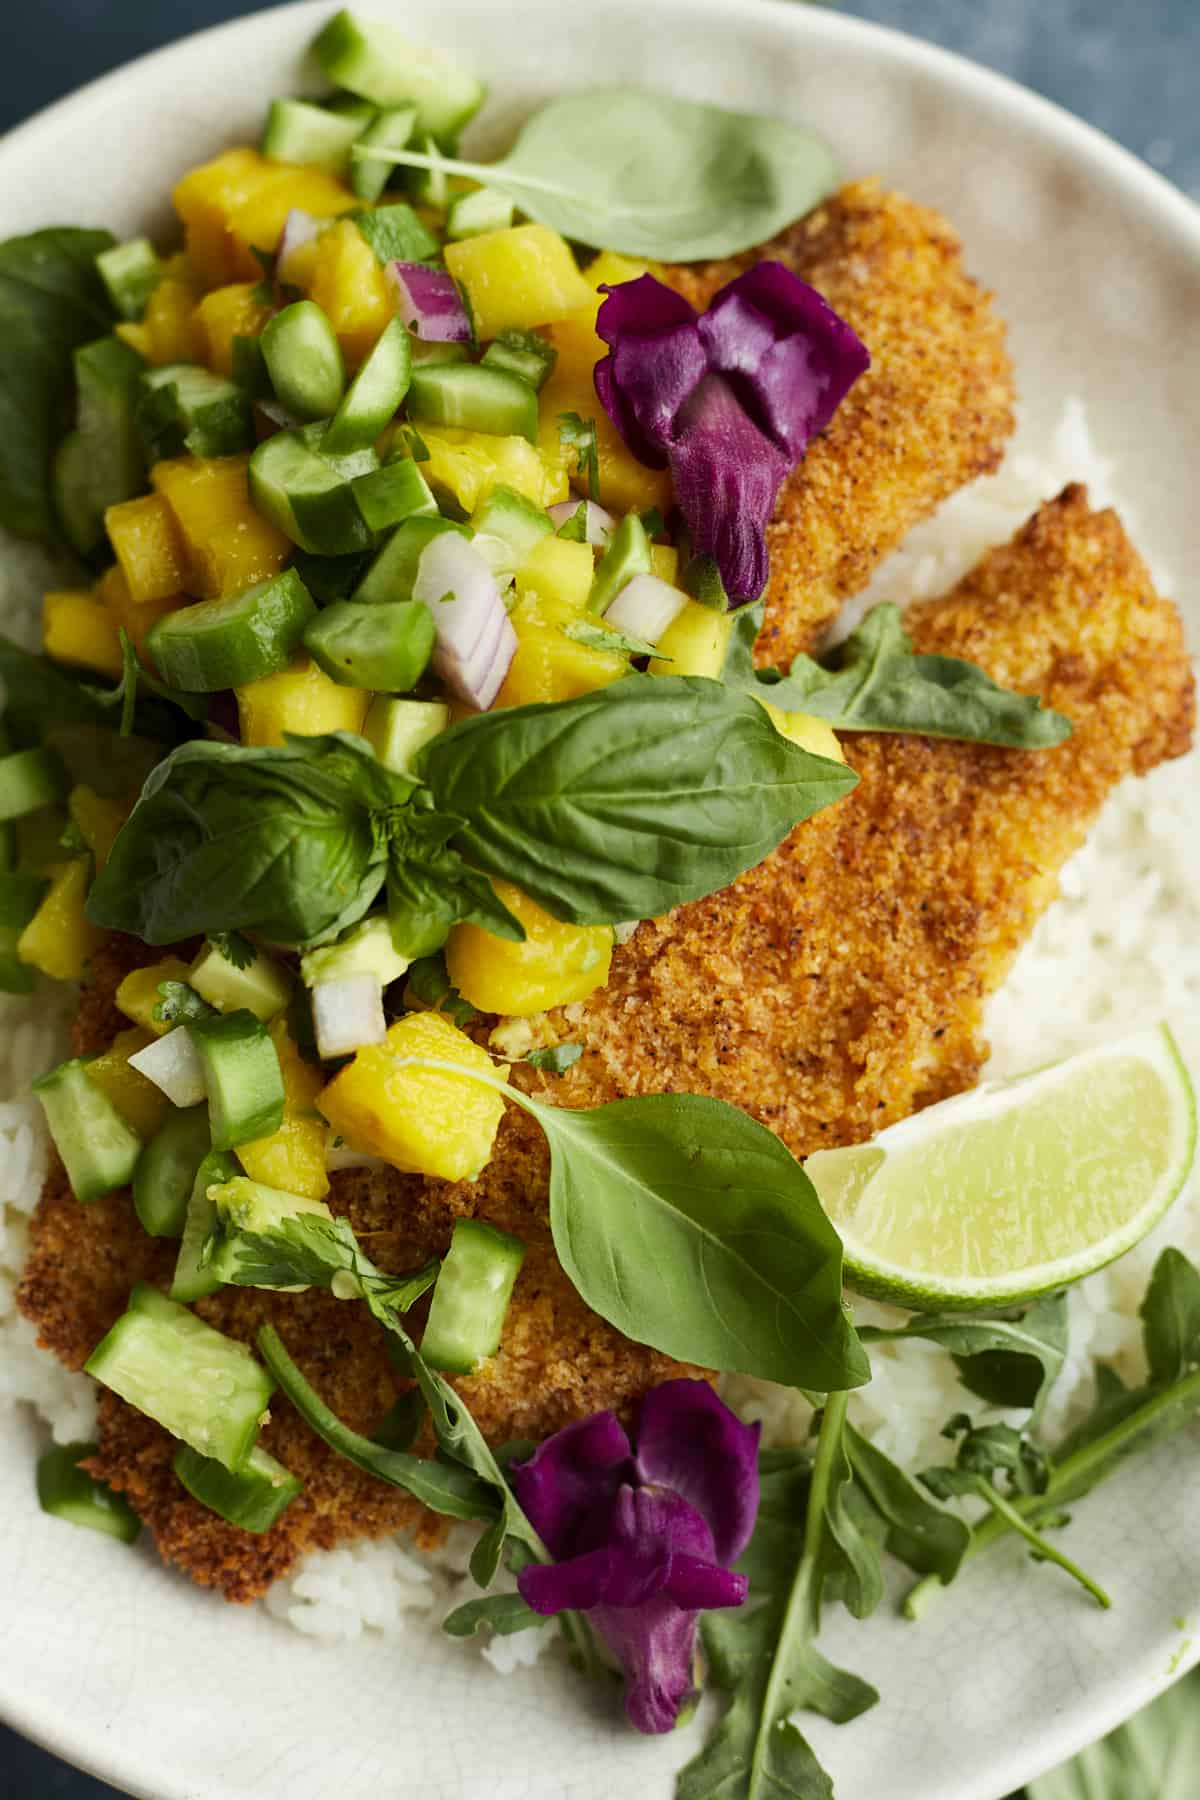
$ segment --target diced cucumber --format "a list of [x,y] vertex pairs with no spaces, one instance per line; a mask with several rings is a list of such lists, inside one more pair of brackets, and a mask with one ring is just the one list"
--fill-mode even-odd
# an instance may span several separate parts
[[546,513],[514,489],[501,484],[476,509],[470,522],[475,534],[475,545],[496,575],[511,577],[526,559],[537,543],[554,531],[553,523]]
[[389,24],[343,9],[321,30],[312,47],[319,66],[332,82],[382,107],[411,102],[417,107],[417,124],[422,131],[446,138],[459,131],[480,107],[486,91],[480,81],[430,49],[412,44]]
[[141,376],[142,392],[138,416],[149,459],[155,462],[186,450],[199,457],[215,457],[235,454],[256,443],[250,396],[234,382],[197,365],[177,363],[147,371]]
[[293,302],[269,320],[259,339],[276,397],[291,414],[302,420],[322,420],[337,412],[345,387],[345,367],[340,344],[330,321],[320,307],[310,299]]
[[536,444],[538,433],[537,393],[525,381],[505,371],[479,364],[464,363],[453,365],[423,365],[414,367],[408,397],[408,412],[415,420],[503,436],[521,436]]
[[162,265],[148,238],[139,236],[97,254],[95,263],[114,309],[123,321],[136,321],[142,317],[148,299],[162,276]]
[[185,1444],[175,1454],[172,1466],[177,1477],[191,1495],[210,1510],[241,1529],[258,1534],[269,1531],[292,1500],[302,1491],[304,1484],[258,1444],[254,1445],[241,1468],[230,1472],[217,1459],[203,1456]]
[[51,473],[55,504],[72,545],[82,555],[89,555],[104,543],[104,514],[107,508],[137,495],[144,486],[145,462],[137,415],[144,364],[136,352],[112,335],[76,349],[73,359],[77,391],[77,428],[60,447]]
[[372,531],[383,533],[412,516],[437,516],[437,502],[418,466],[409,457],[389,461],[379,470],[357,478],[352,484],[355,497],[365,521]]
[[330,456],[343,454],[371,446],[394,417],[409,388],[412,365],[410,332],[402,319],[396,317],[385,328],[348,389],[323,437],[322,452]]
[[182,1306],[158,1297],[159,1303],[151,1311],[133,1302],[88,1359],[86,1372],[202,1455],[215,1457],[226,1469],[239,1469],[248,1457],[265,1417],[275,1383],[242,1343],[222,1335]]
[[340,600],[325,608],[310,624],[303,639],[305,648],[327,675],[340,684],[380,692],[403,693],[414,687],[431,658],[436,637],[433,619],[428,607],[418,601],[369,603]]
[[488,347],[482,358],[483,365],[510,373],[527,382],[537,391],[543,387],[556,365],[558,352],[546,339],[534,332],[511,330],[501,333]]
[[[401,699],[379,696],[372,702],[362,732],[371,744],[379,761],[395,773],[412,774],[416,756],[423,747],[448,726],[450,719],[449,707],[444,702]],[[312,957],[326,955],[325,951],[315,951],[302,959],[302,972],[306,970]],[[306,983],[311,978],[305,973]]]
[[240,1173],[239,1165],[231,1153],[210,1151],[201,1161],[194,1178],[170,1292],[172,1301],[189,1303],[214,1292],[221,1284],[211,1265],[210,1243],[216,1223],[216,1207],[208,1197],[208,1188],[234,1178]]
[[374,208],[359,214],[355,222],[382,268],[394,261],[419,262],[439,257],[441,248],[439,241],[418,217],[410,204],[397,201],[386,206]]
[[190,985],[220,1014],[246,1009],[267,1024],[287,1007],[292,993],[292,979],[280,964],[260,950],[252,949],[252,960],[240,966],[228,957],[218,943],[208,941],[196,956],[187,974]]
[[62,1160],[73,1194],[83,1204],[94,1201],[130,1182],[143,1145],[140,1138],[108,1098],[86,1075],[82,1059],[71,1059],[31,1084],[43,1108],[51,1137]]
[[637,573],[653,573],[649,539],[639,515],[631,513],[623,518],[613,532],[608,545],[597,567],[588,601],[588,610],[595,614],[603,614],[618,594]]
[[434,537],[445,531],[457,531],[466,536],[472,535],[465,526],[441,517],[419,516],[404,521],[387,540],[368,568],[351,597],[354,602],[378,603],[411,600],[418,564],[424,550]]
[[[448,173],[443,167],[436,165],[428,168],[418,167],[410,168],[405,171],[406,187],[416,205],[436,211],[442,211],[448,206],[451,196]],[[436,137],[422,132],[417,139],[417,149],[426,156],[435,156],[439,148]]]
[[[241,1269],[242,1237],[262,1237],[277,1233],[285,1222],[301,1216],[315,1216],[334,1228],[336,1223],[328,1206],[322,1200],[277,1189],[239,1174],[209,1187],[208,1197],[214,1208],[214,1240],[210,1261],[211,1268],[218,1281],[227,1283],[235,1280]],[[302,1291],[302,1287],[292,1284],[285,1291]]]
[[334,175],[342,175],[350,167],[351,147],[376,116],[374,107],[362,102],[356,102],[336,111],[314,103],[292,98],[276,98],[270,105],[261,142],[261,154],[270,159],[319,167]]
[[263,442],[252,455],[249,467],[250,494],[255,506],[300,548],[320,556],[341,556],[370,548],[372,536],[355,499],[350,477],[331,460],[323,456],[300,431],[282,431]]
[[161,615],[147,636],[147,647],[165,682],[186,692],[211,692],[240,687],[285,667],[299,644],[304,630],[317,609],[295,570],[287,568],[278,575],[229,598],[204,601]]
[[141,1154],[133,1175],[132,1187],[135,1210],[143,1227],[150,1236],[181,1237],[198,1168],[211,1147],[207,1107],[203,1104],[174,1112]]
[[512,199],[496,190],[482,187],[474,191],[455,195],[449,205],[446,222],[447,237],[452,240],[459,240],[512,226],[515,208]]
[[0,758],[0,821],[16,820],[56,803],[67,794],[70,783],[61,760],[55,750],[45,747],[36,747],[13,752]]
[[468,345],[461,343],[428,342],[414,337],[412,344],[413,367],[461,363],[470,360],[470,351]]
[[485,1359],[496,1352],[515,1281],[526,1252],[522,1241],[475,1218],[456,1223],[449,1249],[437,1277],[421,1346],[422,1359],[432,1367],[460,1374],[469,1374]]
[[84,1471],[78,1464],[96,1454],[97,1446],[93,1443],[74,1443],[53,1448],[40,1458],[37,1465],[37,1489],[39,1504],[43,1512],[82,1527],[94,1530],[128,1544],[136,1540],[141,1528],[141,1521],[124,1497]]
[[301,550],[293,560],[292,565],[318,603],[324,605],[338,599],[349,598],[364,575],[371,559],[370,551],[352,553],[345,556],[320,556]]
[[362,973],[372,975],[385,987],[405,973],[409,965],[407,960],[397,953],[392,943],[389,923],[385,915],[375,915],[354,927],[336,943],[309,951],[301,958],[301,973],[307,988]]
[[282,1123],[285,1093],[276,1047],[262,1022],[246,1009],[193,1022],[187,1026],[203,1063],[208,1092],[211,1139],[214,1150],[224,1151],[277,1131]]
[[235,334],[232,340],[232,374],[234,383],[253,400],[266,400],[272,397],[273,391],[259,336]]
[[350,184],[356,196],[369,201],[377,200],[395,172],[395,165],[378,157],[371,158],[362,153],[369,148],[390,150],[399,149],[408,143],[416,124],[417,108],[412,105],[385,108],[369,123],[357,141],[357,152],[351,159]]

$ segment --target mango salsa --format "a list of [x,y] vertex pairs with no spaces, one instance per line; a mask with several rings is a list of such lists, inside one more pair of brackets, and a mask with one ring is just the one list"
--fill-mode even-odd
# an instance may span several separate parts
[[155,963],[133,970],[121,980],[114,997],[117,1008],[135,1023],[155,1036],[162,1036],[174,1028],[171,1024],[155,1018],[155,1010],[162,998],[158,991],[159,984],[168,981],[189,983],[190,966],[178,957],[169,956]]
[[[651,659],[647,668],[652,675],[702,676],[718,680],[724,666],[734,621],[733,613],[721,613],[690,599],[658,641],[659,658]],[[662,547],[655,545],[651,556]],[[654,573],[662,573],[657,565]]]
[[150,294],[141,324],[147,340],[146,356],[153,365],[161,366],[180,361],[199,361],[202,355],[202,338],[195,321],[195,310],[200,291],[186,257],[178,256],[170,259],[163,276]]
[[37,911],[21,933],[17,946],[18,959],[56,979],[77,981],[82,978],[87,963],[103,940],[104,934],[87,920],[84,910],[90,879],[90,857],[83,856],[47,868],[52,883]]
[[325,1163],[326,1123],[316,1110],[316,1102],[324,1081],[321,1070],[303,1060],[281,1016],[268,1027],[278,1055],[285,1093],[283,1123],[277,1131],[265,1137],[239,1145],[236,1154],[248,1176],[265,1184],[320,1200],[330,1188]]
[[547,226],[526,224],[487,233],[445,246],[446,268],[467,290],[480,340],[487,341],[508,329],[526,329],[564,318],[588,306],[592,292],[579,272],[567,241]]
[[289,540],[255,510],[250,499],[247,480],[248,454],[209,459],[187,456],[157,463],[150,474],[159,499],[166,505],[182,540],[186,575],[181,585],[200,598],[220,598],[235,594],[279,572],[293,551]]
[[533,595],[564,602],[580,615],[586,611],[594,574],[594,555],[591,545],[564,540],[552,535],[541,538],[517,571],[515,581],[518,601]]
[[353,221],[341,221],[322,234],[317,245],[307,286],[309,297],[322,308],[334,328],[348,365],[353,369],[363,361],[396,312],[396,302],[385,275],[370,246]]
[[128,1058],[153,1041],[150,1033],[133,1027],[118,1034],[109,1049],[85,1062],[84,1071],[90,1081],[104,1093],[124,1119],[146,1142],[155,1135],[172,1109],[167,1096],[153,1083],[129,1065]]
[[185,585],[187,558],[172,509],[160,495],[150,494],[107,508],[105,521],[110,541],[133,602],[138,605],[177,596]]
[[301,735],[319,735],[340,730],[361,733],[371,699],[370,693],[335,682],[302,652],[284,669],[236,689],[242,743],[252,746],[282,746],[285,732]]
[[96,594],[110,614],[114,627],[126,631],[144,663],[153,666],[145,647],[147,636],[158,618],[186,603],[186,596],[176,594],[140,602],[135,601],[120,564],[113,564],[100,579],[96,587]]
[[565,628],[585,615],[593,574],[593,554],[589,546],[551,537],[542,539],[516,575],[517,601],[510,616],[518,641],[517,650],[494,704],[498,707],[565,700],[605,685],[628,673],[629,663],[624,655],[590,647],[567,636]]
[[233,340],[235,336],[257,337],[273,311],[258,295],[258,283],[237,283],[223,286],[205,295],[195,307],[194,322],[200,341],[200,357],[213,371],[229,378],[233,371]]
[[489,1159],[503,1112],[502,1096],[480,1082],[440,1070],[398,1066],[397,1058],[431,1058],[491,1076],[508,1073],[440,1013],[411,1013],[390,1028],[383,1043],[364,1047],[318,1096],[317,1105],[336,1132],[354,1148],[379,1155],[398,1169],[454,1181],[474,1179]]
[[507,485],[542,508],[569,498],[566,465],[557,447],[557,432],[549,451],[518,436],[500,436],[452,427],[422,427],[421,436],[429,451],[429,460],[419,466],[434,490],[448,491],[467,513],[473,512],[497,486]]
[[608,980],[613,946],[613,932],[610,926],[578,926],[556,920],[514,885],[501,879],[492,881],[497,896],[525,928],[526,940],[512,943],[470,923],[453,927],[444,950],[450,981],[470,1003],[482,1011],[514,1016],[527,1016],[585,998]]
[[117,627],[110,613],[91,591],[84,590],[52,590],[44,595],[43,610],[42,643],[46,655],[57,661],[116,678],[122,674],[123,661]]
[[189,172],[175,187],[172,202],[185,227],[188,256],[205,286],[213,287],[240,280],[254,281],[262,275],[252,248],[274,250],[289,210],[296,208],[323,218],[345,211],[355,203],[348,189],[322,170],[271,162],[250,147],[236,147]]

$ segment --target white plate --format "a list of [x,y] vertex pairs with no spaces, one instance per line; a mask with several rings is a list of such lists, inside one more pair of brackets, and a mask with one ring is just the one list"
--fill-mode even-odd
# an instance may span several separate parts
[[[967,240],[970,267],[995,287],[1012,330],[1027,431],[1035,438],[1072,390],[1086,394],[1100,446],[1115,452],[1146,543],[1176,571],[1200,566],[1200,215],[1175,190],[1101,136],[1008,82],[905,37],[818,9],[720,0],[599,0],[567,7],[537,0],[368,0],[419,38],[460,53],[493,83],[487,129],[500,142],[529,104],[566,88],[629,80],[810,121],[831,136],[849,174],[876,172],[947,211]],[[375,1637],[331,1651],[284,1631],[260,1611],[229,1608],[144,1558],[40,1516],[31,1495],[35,1429],[26,1417],[0,1416],[0,1710],[12,1725],[133,1794],[159,1800],[305,1800],[418,1794],[436,1800],[668,1800],[672,1771],[696,1747],[694,1733],[648,1743],[627,1733],[558,1665],[504,1680],[431,1629],[419,1659]],[[830,1626],[829,1649],[880,1685],[883,1704],[849,1729],[813,1729],[844,1800],[993,1800],[1119,1721],[1200,1652],[1187,1649],[1200,1591],[1200,1529],[1193,1440],[1141,1462],[1079,1509],[1071,1549],[1105,1574],[1117,1611],[1101,1616],[1065,1582],[1017,1579],[1021,1562],[995,1555],[917,1628],[888,1617]],[[256,136],[266,100],[301,84],[303,47],[331,9],[324,0],[243,19],[146,58],[43,114],[0,145],[0,235],[57,221],[108,225],[120,233],[167,227],[166,190],[177,174],[225,144]],[[1194,593],[1188,599],[1194,640],[1200,631]]]

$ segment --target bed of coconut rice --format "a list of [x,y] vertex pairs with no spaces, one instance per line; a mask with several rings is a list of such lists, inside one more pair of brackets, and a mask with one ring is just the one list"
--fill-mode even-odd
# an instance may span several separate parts
[[[1007,1075],[1163,1017],[1170,1021],[1195,1078],[1200,1077],[1200,807],[1195,755],[1114,793],[1088,843],[1063,872],[1060,897],[1043,918],[988,1013],[992,1073]],[[91,1383],[36,1349],[33,1330],[17,1314],[14,1296],[45,1164],[46,1136],[27,1084],[64,1053],[64,1000],[48,991],[28,998],[0,998],[0,1193],[0,1406],[30,1403],[59,1443],[88,1436],[95,1415]],[[842,621],[846,630],[869,604],[940,594],[1070,480],[1086,480],[1096,503],[1113,501],[1109,467],[1091,443],[1082,406],[1071,402],[1045,455],[1014,454],[998,474],[964,491],[910,537]],[[436,1556],[422,1556],[402,1539],[365,1542],[311,1555],[263,1601],[271,1617],[308,1635],[336,1643],[370,1632],[391,1635],[434,1630],[447,1608],[473,1591],[465,1570],[471,1534],[459,1527]],[[1045,1422],[1052,1433],[1087,1403],[1093,1357],[1111,1359],[1131,1379],[1139,1373],[1140,1331],[1136,1308],[1156,1251],[1169,1241],[1200,1259],[1200,1196],[1195,1179],[1156,1232],[1114,1265],[1078,1285],[1071,1294],[1071,1349]],[[914,1470],[939,1457],[941,1425],[954,1410],[980,1411],[979,1402],[962,1390],[949,1357],[931,1345],[876,1346],[873,1382],[851,1398],[852,1418],[890,1455]],[[729,1378],[722,1390],[746,1417],[762,1419],[768,1442],[801,1441],[808,1433],[810,1409],[795,1393],[744,1378]],[[0,559],[0,628],[28,642],[37,634],[28,597],[46,584],[40,555],[19,548]],[[483,1645],[483,1656],[505,1673],[532,1662],[553,1634],[529,1633]],[[857,1302],[858,1318],[884,1324],[902,1316],[875,1303]],[[1170,593],[1170,573],[1156,567],[1156,580]],[[1136,542],[1138,523],[1122,510]]]

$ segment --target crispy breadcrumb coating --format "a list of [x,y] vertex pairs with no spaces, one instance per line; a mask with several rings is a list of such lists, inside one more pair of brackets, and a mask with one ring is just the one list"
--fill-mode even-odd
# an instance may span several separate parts
[[943,216],[869,180],[847,186],[773,242],[731,260],[670,270],[667,277],[696,307],[704,307],[718,288],[761,258],[777,258],[817,289],[866,343],[873,360],[785,486],[767,535],[771,571],[759,654],[763,663],[782,663],[811,646],[849,596],[865,587],[876,566],[916,524],[965,483],[997,467],[1013,427],[1013,380],[1003,325],[988,294],[964,272],[960,240]]
[[[918,649],[968,657],[1005,684],[1036,693],[1074,720],[1074,736],[1055,749],[1027,752],[901,736],[851,735],[844,746],[861,779],[852,794],[799,827],[771,858],[718,895],[642,925],[615,957],[607,989],[549,1018],[557,1036],[584,1044],[585,1056],[562,1078],[518,1070],[514,1078],[557,1102],[584,1107],[628,1093],[694,1090],[732,1101],[774,1129],[796,1154],[860,1140],[920,1107],[971,1085],[984,1059],[981,1007],[1056,889],[1057,875],[1115,783],[1188,749],[1194,718],[1193,684],[1178,613],[1157,594],[1114,513],[1090,513],[1084,489],[1071,487],[944,598],[915,605],[908,618]],[[459,1387],[491,1441],[543,1435],[600,1406],[626,1411],[642,1392],[678,1369],[667,1358],[628,1342],[587,1309],[557,1264],[548,1231],[546,1149],[534,1122],[510,1107],[491,1163],[478,1182],[451,1185],[393,1173],[342,1172],[330,1196],[383,1268],[408,1270],[446,1247],[454,1219],[479,1212],[529,1245],[497,1357]],[[106,1392],[94,1471],[127,1494],[170,1561],[237,1601],[253,1598],[309,1548],[411,1525],[429,1544],[441,1528],[412,1502],[328,1451],[278,1397],[263,1441],[307,1486],[269,1533],[256,1538],[222,1522],[186,1495],[171,1472],[172,1439]],[[123,1306],[135,1279],[168,1284],[176,1247],[144,1237],[125,1192],[80,1208],[57,1171],[46,1184],[19,1301],[49,1349],[78,1368]],[[250,1341],[261,1319],[272,1319],[305,1373],[347,1424],[369,1432],[402,1385],[364,1308],[317,1292],[287,1296],[227,1288],[196,1306],[216,1326]],[[97,957],[75,1029],[79,1049],[100,1048],[116,1028],[110,993],[126,966],[151,953],[117,939]]]

